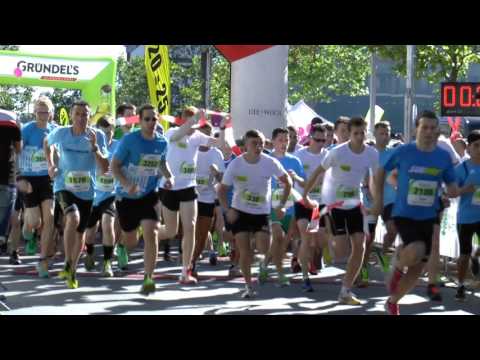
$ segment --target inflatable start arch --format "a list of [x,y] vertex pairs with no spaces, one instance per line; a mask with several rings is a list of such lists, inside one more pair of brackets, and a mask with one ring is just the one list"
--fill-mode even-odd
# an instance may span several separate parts
[[14,51],[0,51],[0,84],[75,89],[81,90],[83,99],[90,103],[93,116],[92,122],[96,122],[99,116],[106,114],[114,115],[115,109],[115,94],[116,60],[108,57],[95,58],[91,57],[73,57],[30,54]]

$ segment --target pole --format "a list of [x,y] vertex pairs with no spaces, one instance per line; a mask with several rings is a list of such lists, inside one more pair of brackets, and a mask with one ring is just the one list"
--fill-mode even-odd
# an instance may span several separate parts
[[405,142],[410,142],[412,137],[413,113],[414,86],[413,79],[414,81],[415,52],[415,45],[407,45],[407,69],[406,88],[405,92],[404,115],[404,132]]
[[202,80],[203,80],[202,85],[202,106],[206,109],[210,109],[210,92],[211,70],[211,55],[210,48],[211,47],[207,46],[202,49],[201,58]]
[[373,137],[374,128],[375,124],[375,117],[376,95],[376,54],[372,52],[371,61],[371,66],[370,89],[370,119],[366,120],[369,121],[368,131],[369,135]]

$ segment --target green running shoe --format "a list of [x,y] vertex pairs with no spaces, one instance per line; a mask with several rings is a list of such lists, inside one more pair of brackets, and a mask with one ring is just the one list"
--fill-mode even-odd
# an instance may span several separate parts
[[102,276],[105,277],[113,277],[114,275],[112,268],[111,261],[109,260],[104,260],[103,265],[103,269]]
[[284,274],[279,274],[278,277],[278,283],[279,287],[285,287],[290,286],[290,283],[288,277]]
[[66,280],[67,287],[70,289],[77,289],[79,286],[78,280],[76,278],[76,273],[73,271],[69,271]]
[[87,254],[85,258],[85,269],[90,272],[91,271],[95,270],[95,262],[94,255]]
[[145,295],[148,295],[155,292],[155,283],[152,278],[146,275],[145,275],[143,284],[141,289],[141,293]]
[[42,278],[49,278],[48,264],[47,260],[40,260],[37,265],[36,268],[39,277]]
[[118,245],[117,248],[117,255],[118,267],[122,270],[126,270],[128,266],[128,254],[127,250],[124,245]]
[[264,266],[261,264],[259,268],[259,273],[258,280],[260,284],[263,284],[267,282],[269,276],[268,272],[268,268]]

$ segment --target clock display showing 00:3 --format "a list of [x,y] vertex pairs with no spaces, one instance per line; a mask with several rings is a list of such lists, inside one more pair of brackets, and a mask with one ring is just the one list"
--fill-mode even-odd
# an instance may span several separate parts
[[441,84],[441,116],[480,116],[480,83],[466,82],[450,82]]

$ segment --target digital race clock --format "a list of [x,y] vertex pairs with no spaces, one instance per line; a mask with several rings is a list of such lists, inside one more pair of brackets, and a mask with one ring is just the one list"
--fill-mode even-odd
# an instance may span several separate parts
[[469,116],[480,116],[480,83],[466,82],[450,82],[441,84],[441,116],[458,116],[462,117]]

